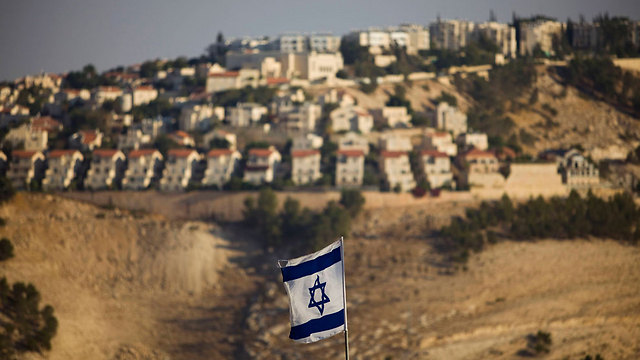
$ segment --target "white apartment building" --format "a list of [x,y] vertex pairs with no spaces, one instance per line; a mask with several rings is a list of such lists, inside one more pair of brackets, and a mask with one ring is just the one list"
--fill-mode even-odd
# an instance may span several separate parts
[[380,109],[376,109],[372,111],[373,116],[376,123],[385,125],[394,128],[398,127],[407,128],[412,126],[411,121],[412,116],[408,114],[407,108],[403,106],[386,106]]
[[241,153],[236,150],[228,149],[212,149],[207,154],[206,161],[207,159],[207,168],[204,174],[204,177],[202,181],[204,186],[216,186],[220,189],[228,182],[230,181],[232,175],[237,171],[241,157]]
[[63,190],[68,188],[73,180],[77,175],[84,158],[78,150],[53,150],[47,155],[48,165],[42,184],[44,190]]
[[125,166],[125,156],[122,151],[113,149],[98,149],[93,151],[90,166],[85,179],[85,187],[92,190],[103,189],[117,186],[121,181],[124,174]]
[[149,188],[152,182],[160,177],[163,157],[161,153],[155,149],[142,149],[138,150],[132,150],[128,155],[128,167],[122,180],[123,188],[129,190],[141,190]]
[[339,149],[336,154],[336,164],[335,185],[338,187],[357,187],[362,186],[364,174],[364,166],[365,154],[363,150],[359,149]]
[[335,53],[340,51],[341,38],[339,36],[335,36],[331,34],[311,34],[309,37],[309,46],[311,51],[322,53],[322,52]]
[[151,86],[139,86],[132,89],[132,100],[133,106],[138,106],[142,105],[147,104],[154,100],[158,97],[158,93],[157,89],[156,89]]
[[291,154],[292,162],[291,178],[294,184],[297,185],[313,183],[322,177],[320,170],[321,155],[319,150],[312,149],[308,150],[292,150]]
[[259,121],[262,117],[268,113],[268,109],[264,106],[256,103],[236,103],[238,104],[234,107],[227,108],[227,115],[226,117],[230,125],[236,127],[247,127]]
[[34,151],[14,150],[11,154],[11,161],[6,176],[11,183],[14,189],[25,189],[34,181],[38,182],[41,181],[45,173],[45,157],[43,153],[39,151]]
[[272,146],[267,149],[254,148],[249,150],[248,157],[244,171],[244,175],[243,180],[254,185],[259,185],[263,183],[269,183],[274,180],[276,168],[281,161],[281,154]]
[[460,181],[462,185],[466,185],[470,187],[501,188],[504,187],[505,179],[499,171],[500,167],[497,157],[493,153],[479,150],[474,148],[460,155],[457,159],[459,166],[462,170],[460,174]]
[[420,166],[431,189],[439,188],[448,184],[453,185],[453,175],[451,171],[451,165],[449,156],[447,154],[434,150],[423,150],[421,153],[421,157]]
[[516,57],[517,51],[516,32],[515,28],[507,24],[495,22],[487,22],[476,25],[474,36],[477,39],[482,36],[496,44],[501,54],[512,59]]
[[466,149],[475,148],[483,151],[487,150],[489,146],[487,134],[483,133],[465,133],[458,136],[456,140],[458,145],[462,149]]
[[380,170],[384,177],[386,185],[392,190],[399,186],[401,192],[411,191],[416,185],[411,168],[408,153],[403,151],[381,151],[379,161]]
[[191,149],[172,149],[168,152],[163,175],[160,181],[160,189],[163,191],[183,191],[188,187],[189,183],[196,180],[199,169],[199,163],[203,157],[195,150]]
[[307,52],[309,48],[308,37],[302,34],[286,34],[280,36],[279,41],[280,52],[290,53]]
[[450,106],[447,102],[440,102],[436,108],[436,116],[435,127],[442,130],[452,132],[455,137],[459,134],[467,132],[467,115],[457,109],[457,107]]
[[407,53],[411,55],[416,54],[421,50],[430,50],[430,34],[429,29],[424,27],[425,26],[410,24],[405,24],[400,26],[401,30],[407,33],[407,40],[406,49]]
[[457,156],[457,145],[453,142],[451,134],[446,132],[434,131],[426,131],[423,141],[423,144],[426,149],[435,150],[442,152],[450,156]]
[[373,116],[360,107],[356,106],[349,106],[347,107],[341,107],[334,110],[330,113],[331,128],[333,132],[348,131],[353,131],[363,133],[368,133],[372,130],[374,123]]
[[249,86],[254,88],[258,86],[258,81],[260,77],[260,71],[255,69],[241,69],[237,71],[230,71],[219,73],[212,73],[208,75],[206,82],[206,93],[212,93],[234,89],[240,89]]
[[443,49],[457,51],[467,46],[470,40],[471,34],[474,29],[474,23],[469,21],[459,20],[441,20],[439,18],[437,22],[430,24],[429,29],[431,40],[431,45],[436,49]]
[[550,20],[538,19],[540,20],[528,21],[520,21],[520,46],[519,51],[520,55],[534,54],[533,53],[536,46],[540,46],[540,50],[546,54],[553,54],[553,39],[562,35],[561,34],[563,24],[559,22]]
[[330,80],[335,79],[335,74],[345,66],[340,52],[330,53],[306,52],[308,53],[290,53],[282,54],[280,61],[282,63],[283,73],[287,78],[298,78],[312,81],[325,79]]
[[292,109],[282,116],[287,128],[289,129],[301,131],[314,131],[316,127],[317,121],[321,118],[322,108],[317,104],[309,102],[306,102],[300,105],[293,105]]

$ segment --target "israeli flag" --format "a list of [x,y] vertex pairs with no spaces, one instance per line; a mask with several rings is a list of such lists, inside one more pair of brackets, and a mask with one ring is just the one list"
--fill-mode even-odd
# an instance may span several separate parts
[[340,239],[329,246],[315,253],[290,260],[281,260],[277,262],[281,269],[285,288],[289,296],[291,329],[289,337],[297,342],[304,343],[315,342],[332,336],[346,330],[346,316],[343,250],[343,240]]

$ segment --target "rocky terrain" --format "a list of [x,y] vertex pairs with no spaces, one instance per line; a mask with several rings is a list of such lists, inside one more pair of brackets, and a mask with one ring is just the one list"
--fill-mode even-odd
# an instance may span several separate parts
[[[274,260],[293,255],[274,249],[266,253],[236,225],[221,226],[191,220],[169,220],[163,216],[97,207],[49,195],[21,194],[0,209],[0,216],[8,221],[0,231],[15,244],[16,257],[0,265],[0,272],[13,281],[32,281],[42,293],[43,301],[54,306],[60,325],[51,353],[26,356],[30,359],[206,359],[216,358],[301,359],[333,359],[342,357],[342,335],[311,345],[297,345],[288,340],[288,303]],[[581,359],[587,354],[601,354],[606,359],[638,359],[640,348],[640,249],[608,240],[592,239],[573,241],[503,242],[473,256],[467,266],[445,267],[430,245],[429,230],[445,223],[451,214],[460,214],[465,208],[456,202],[387,206],[382,202],[368,207],[355,222],[352,235],[346,238],[346,266],[351,353],[354,359],[456,359],[515,358],[527,345],[527,336],[541,330],[552,333],[549,358]]]

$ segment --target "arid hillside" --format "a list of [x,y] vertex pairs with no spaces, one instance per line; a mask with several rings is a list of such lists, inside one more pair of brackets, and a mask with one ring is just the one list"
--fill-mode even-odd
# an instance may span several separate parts
[[[294,345],[288,338],[288,303],[274,260],[292,255],[277,249],[263,253],[257,239],[251,239],[239,225],[225,227],[188,220],[169,220],[162,216],[97,207],[49,195],[20,194],[0,209],[0,216],[8,221],[0,231],[14,242],[16,257],[0,265],[0,271],[12,281],[31,281],[41,290],[43,302],[53,305],[60,324],[51,353],[26,357],[32,359],[333,359],[342,357],[342,335],[311,345]],[[586,355],[599,353],[606,359],[638,359],[640,348],[640,249],[608,240],[590,239],[575,241],[502,242],[472,256],[466,267],[444,267],[425,234],[465,208],[456,202],[385,206],[383,201],[377,206],[370,206],[354,221],[353,236],[346,236],[346,261],[351,351],[354,359],[512,359],[527,346],[527,336],[541,330],[552,333],[549,359],[581,359]]]

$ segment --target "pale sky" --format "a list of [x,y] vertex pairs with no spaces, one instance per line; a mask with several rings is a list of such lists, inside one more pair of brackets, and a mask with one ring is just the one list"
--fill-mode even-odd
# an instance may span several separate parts
[[640,0],[601,1],[595,0],[385,0],[198,0],[0,0],[0,80],[8,80],[42,71],[57,73],[80,69],[90,62],[101,71],[121,65],[127,65],[155,58],[195,57],[203,53],[206,46],[214,41],[219,30],[228,38],[246,35],[264,35],[275,36],[281,33],[297,31],[303,32],[326,31],[341,35],[353,29],[409,23],[427,24],[438,17],[486,21],[492,8],[501,22],[510,22],[513,11],[522,16],[545,14],[563,21],[570,17],[575,20],[582,13],[588,21],[598,13],[607,12],[611,15],[623,15],[635,20],[640,19]]

